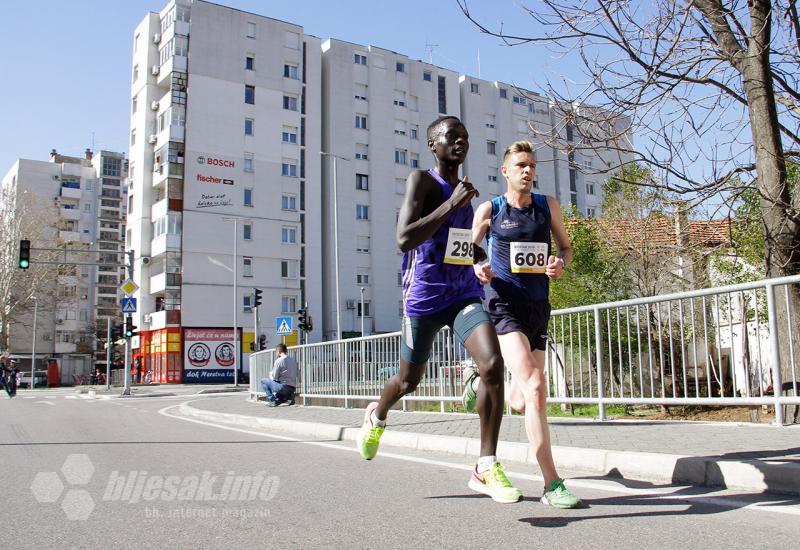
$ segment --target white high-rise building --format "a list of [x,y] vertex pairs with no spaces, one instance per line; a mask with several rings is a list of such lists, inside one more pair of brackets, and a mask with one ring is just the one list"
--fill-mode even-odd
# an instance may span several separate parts
[[[269,346],[275,345],[276,318],[294,315],[304,303],[322,303],[320,222],[321,50],[319,39],[303,34],[303,27],[203,1],[171,1],[160,13],[149,13],[134,31],[131,95],[131,135],[127,249],[135,250],[134,281],[139,285],[137,321],[139,336],[133,341],[133,362],[162,381],[201,381],[230,380],[234,363],[247,360],[254,337],[253,293],[256,288],[263,292],[260,320],[261,332],[269,335]],[[242,351],[234,351],[234,322],[239,332],[235,337]]]
[[[427,144],[427,126],[441,114],[460,115],[458,74],[385,49],[330,39],[323,43],[322,72],[323,132],[322,145],[324,152],[341,157],[337,162],[338,224],[333,223],[333,162],[326,159],[323,172],[324,229],[322,233],[324,269],[323,292],[324,338],[336,339],[338,307],[341,330],[345,336],[361,335],[362,322],[365,334],[398,330],[402,313],[400,275],[402,257],[395,241],[396,220],[405,190],[406,178],[411,170],[433,168],[433,158]],[[338,232],[339,248],[339,304],[336,300],[335,236]]]
[[32,249],[30,270],[45,270],[48,266],[55,279],[49,282],[39,279],[34,309],[33,299],[10,324],[9,345],[12,355],[19,357],[22,370],[29,373],[33,331],[33,314],[36,309],[36,371],[54,362],[58,365],[59,383],[72,384],[98,367],[105,373],[106,353],[104,347],[109,319],[112,325],[121,319],[118,291],[122,275],[122,248],[125,225],[124,203],[127,162],[122,153],[86,150],[84,157],[60,155],[54,148],[48,161],[19,159],[1,181],[3,189],[14,197],[12,210],[2,215],[33,217],[33,223],[42,224],[35,235],[19,235],[31,240]]

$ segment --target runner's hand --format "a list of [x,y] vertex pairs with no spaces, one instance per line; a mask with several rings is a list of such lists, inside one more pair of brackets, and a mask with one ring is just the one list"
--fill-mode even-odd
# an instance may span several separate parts
[[490,264],[487,262],[480,264],[474,264],[473,269],[476,276],[483,285],[488,284],[495,275],[491,268]]
[[479,196],[479,192],[475,189],[469,181],[468,177],[464,177],[455,188],[450,198],[452,203],[456,204],[456,208],[461,208],[467,205],[474,198]]
[[557,279],[563,274],[564,266],[564,260],[555,256],[551,255],[548,260],[548,263],[545,268],[545,272],[547,276],[551,279]]

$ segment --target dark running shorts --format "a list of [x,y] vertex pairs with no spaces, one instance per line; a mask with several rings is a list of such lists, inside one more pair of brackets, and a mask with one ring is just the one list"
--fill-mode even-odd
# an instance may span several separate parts
[[490,287],[486,287],[483,305],[496,329],[498,335],[508,334],[514,332],[522,332],[528,339],[532,350],[546,350],[548,334],[548,325],[550,317],[551,307],[547,300],[533,301],[518,299],[507,300]]
[[428,315],[417,317],[404,317],[402,321],[400,352],[401,358],[411,365],[419,365],[425,363],[429,358],[433,342],[440,329],[446,325],[450,326],[454,334],[463,345],[478,324],[491,322],[478,297],[467,299],[456,303],[438,312]]

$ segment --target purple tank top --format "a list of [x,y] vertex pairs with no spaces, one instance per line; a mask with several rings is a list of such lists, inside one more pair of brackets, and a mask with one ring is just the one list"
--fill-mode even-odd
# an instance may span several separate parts
[[[444,263],[449,231],[450,227],[471,229],[473,218],[473,207],[469,204],[454,211],[436,231],[432,237],[404,255],[402,267],[403,275],[403,300],[405,316],[417,317],[436,313],[463,299],[483,296],[483,288],[474,273],[471,265],[457,265]],[[440,185],[443,201],[449,199],[454,189],[434,170],[427,171]]]

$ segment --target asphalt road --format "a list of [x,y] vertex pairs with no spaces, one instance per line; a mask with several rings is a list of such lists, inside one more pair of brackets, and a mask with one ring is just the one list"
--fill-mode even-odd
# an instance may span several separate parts
[[506,470],[527,497],[521,504],[500,505],[466,488],[471,464],[454,456],[385,449],[373,462],[363,461],[349,443],[297,440],[288,436],[220,426],[177,417],[176,405],[185,400],[231,398],[182,395],[161,398],[91,399],[65,391],[24,392],[12,400],[0,398],[0,449],[4,520],[0,536],[1,548],[45,548],[58,547],[105,548],[332,548],[611,548],[796,548],[800,539],[800,502],[782,497],[646,484],[608,479],[572,478],[567,485],[585,501],[578,510],[556,510],[540,504],[542,480],[529,467],[507,463]]

